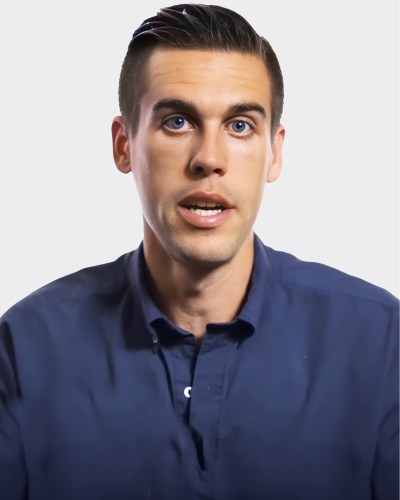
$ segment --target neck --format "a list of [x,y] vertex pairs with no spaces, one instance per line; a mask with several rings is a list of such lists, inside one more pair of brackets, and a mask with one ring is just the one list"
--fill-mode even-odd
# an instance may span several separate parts
[[213,265],[195,262],[187,262],[175,259],[153,238],[145,238],[144,243],[145,259],[149,273],[150,285],[150,291],[156,304],[171,321],[179,327],[193,334],[199,344],[204,335],[207,323],[220,323],[232,321],[238,314],[245,299],[253,265],[254,253],[253,235],[250,235],[233,258],[226,262]]

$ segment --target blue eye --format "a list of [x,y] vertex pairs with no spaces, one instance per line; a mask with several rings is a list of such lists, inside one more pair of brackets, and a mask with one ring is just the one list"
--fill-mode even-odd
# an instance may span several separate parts
[[231,123],[231,127],[233,131],[234,132],[240,134],[247,133],[251,131],[249,124],[244,121],[240,120],[236,120]]
[[179,116],[171,118],[165,122],[165,125],[169,128],[176,130],[180,130],[181,129],[185,126],[186,122],[187,121],[183,118]]

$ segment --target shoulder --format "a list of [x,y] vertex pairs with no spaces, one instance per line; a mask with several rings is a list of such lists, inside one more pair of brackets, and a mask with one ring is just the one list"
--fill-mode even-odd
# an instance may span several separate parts
[[292,333],[291,342],[294,338],[301,342],[307,338],[315,348],[322,342],[324,346],[329,346],[329,360],[335,351],[340,358],[346,352],[347,359],[363,359],[362,364],[368,363],[368,367],[397,355],[399,336],[399,300],[384,289],[324,264],[304,261],[290,254],[272,249],[264,246],[264,252],[271,268],[269,284],[264,302],[266,312],[265,318],[271,317],[280,325],[280,329],[286,329]]
[[62,312],[66,313],[87,303],[100,303],[104,300],[110,300],[113,296],[122,293],[128,287],[127,268],[134,252],[130,252],[109,263],[88,267],[58,279],[40,288],[18,302],[2,315],[2,321],[6,321],[19,318],[26,318],[31,315],[38,316],[43,316]]
[[273,274],[275,280],[285,287],[299,292],[310,293],[321,296],[328,296],[344,301],[358,301],[380,305],[386,307],[393,308],[398,311],[399,303],[398,299],[390,293],[382,288],[329,266],[320,263],[301,260],[293,255],[264,246],[264,250],[271,265]]

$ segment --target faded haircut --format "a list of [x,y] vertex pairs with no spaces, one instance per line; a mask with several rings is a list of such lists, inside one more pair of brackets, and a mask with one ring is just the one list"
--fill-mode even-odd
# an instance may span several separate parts
[[271,136],[273,136],[280,122],[283,106],[284,92],[282,75],[279,63],[274,51],[268,41],[258,34],[244,18],[232,10],[220,6],[196,4],[180,4],[161,9],[156,16],[146,19],[133,34],[121,70],[119,84],[119,105],[122,116],[127,120],[132,134],[136,134],[139,118],[140,100],[145,90],[145,84],[146,64],[153,50],[157,47],[166,47],[193,50],[210,50],[242,53],[256,55],[264,61],[271,82]]

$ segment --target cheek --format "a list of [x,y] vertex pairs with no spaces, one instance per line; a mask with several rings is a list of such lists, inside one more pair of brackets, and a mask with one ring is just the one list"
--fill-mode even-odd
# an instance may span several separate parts
[[237,180],[242,189],[243,192],[247,192],[247,196],[253,196],[257,197],[262,195],[267,179],[270,160],[270,156],[265,145],[254,142],[250,147],[242,148],[242,151],[238,147],[236,153],[233,157],[232,163],[233,167],[237,173]]
[[246,156],[237,156],[236,167],[240,172],[236,177],[235,185],[237,188],[236,192],[240,195],[240,203],[242,214],[253,224],[259,210],[263,197],[267,179],[269,160],[267,149],[263,148],[249,150]]
[[151,145],[147,142],[144,148],[142,143],[136,151],[132,151],[132,171],[144,211],[148,213],[158,211],[157,207],[162,204],[165,199],[170,198],[176,186],[182,181],[181,177],[184,177],[182,166],[184,159],[184,153],[179,151],[177,148],[172,148],[171,144],[165,145],[152,141]]
[[227,146],[230,152],[231,158],[242,161],[249,168],[252,164],[257,168],[265,164],[272,155],[272,150],[270,142],[267,137],[267,133],[263,131],[262,133],[254,135],[249,138],[239,140],[232,137],[228,139]]
[[146,165],[148,171],[157,175],[169,175],[170,171],[174,171],[176,175],[178,170],[185,166],[185,161],[189,154],[189,145],[187,140],[172,140],[161,133],[155,133],[141,143],[138,148],[139,153],[135,159],[139,167]]

